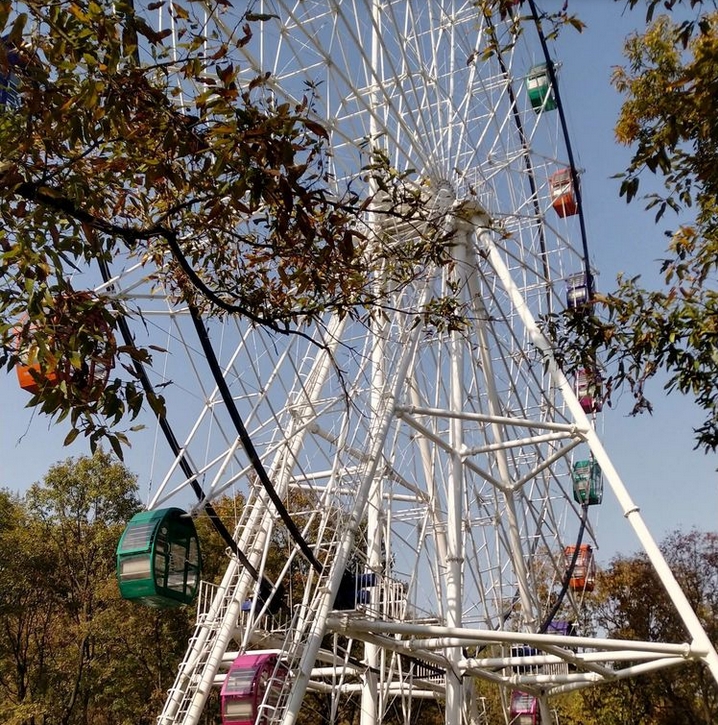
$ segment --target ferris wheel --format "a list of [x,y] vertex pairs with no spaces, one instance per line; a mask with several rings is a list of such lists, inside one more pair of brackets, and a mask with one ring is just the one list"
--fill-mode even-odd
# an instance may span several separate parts
[[[602,404],[598,370],[586,370],[569,380],[558,367],[537,322],[541,316],[589,302],[593,283],[581,213],[579,180],[565,129],[557,75],[535,16],[534,3],[502,3],[502,12],[484,12],[472,1],[268,0],[251,8],[262,21],[241,50],[248,79],[265,72],[268,103],[298,103],[309,93],[311,114],[329,133],[328,166],[338,195],[362,188],[376,200],[367,210],[363,230],[402,254],[417,237],[435,239],[446,258],[421,260],[407,284],[386,291],[381,264],[374,273],[387,303],[366,319],[334,316],[302,335],[280,335],[235,317],[204,321],[163,292],[142,261],[108,269],[101,289],[124,301],[133,340],[163,348],[162,363],[143,374],[166,397],[168,453],[155,455],[148,509],[129,527],[120,545],[120,578],[134,597],[154,603],[190,601],[200,588],[197,628],[159,723],[198,723],[211,686],[222,686],[223,722],[294,723],[309,692],[329,697],[328,720],[336,717],[341,699],[354,698],[367,725],[399,712],[408,723],[424,699],[441,701],[447,723],[480,722],[473,683],[481,680],[502,688],[507,717],[517,722],[550,722],[546,697],[616,676],[604,651],[630,651],[658,667],[687,654],[685,644],[595,642],[581,628],[583,595],[593,587],[592,549],[599,539],[590,517],[605,475],[628,515],[633,508],[593,429]],[[198,547],[183,510],[240,492],[247,500],[235,527],[229,566],[221,583],[199,586]],[[676,588],[672,593],[692,635],[687,657],[704,658],[717,674],[715,653]],[[398,174],[418,213],[409,213],[371,178],[377,157]],[[139,552],[159,530],[164,544],[151,554],[168,562],[161,588]],[[230,36],[239,23],[230,10],[213,9],[202,18],[207,27]],[[285,546],[277,565],[278,532]],[[639,518],[634,526],[651,546]]]

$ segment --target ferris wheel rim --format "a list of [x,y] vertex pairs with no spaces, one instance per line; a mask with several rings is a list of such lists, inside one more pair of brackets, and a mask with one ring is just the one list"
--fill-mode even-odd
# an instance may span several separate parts
[[[357,145],[354,150],[360,153],[352,157],[353,159],[360,158],[362,153],[366,153],[364,145],[367,134],[359,135],[355,133],[343,133],[337,130],[339,128],[338,122],[335,118],[327,127],[331,137],[335,133],[340,142],[340,152],[334,155],[334,158],[341,161],[341,156],[346,150],[344,145],[348,139]],[[501,362],[503,366],[500,372],[503,377],[510,379],[512,374],[518,375],[522,366],[529,366],[529,362],[517,354],[522,342],[519,334],[511,329],[508,337],[512,339],[511,343],[517,351],[515,358],[506,359]],[[490,120],[486,121],[485,125],[475,131],[477,139],[485,139],[490,136],[489,128],[495,128],[503,133],[508,133],[506,129],[506,125],[516,122],[506,110],[507,115],[500,122],[494,117],[497,111],[493,110],[489,114]],[[538,282],[533,282],[547,290],[549,294],[557,294],[553,287],[563,278],[555,276],[554,271],[540,273],[547,268],[537,265],[536,270],[531,270],[531,273]],[[501,168],[511,169],[513,161],[511,156],[512,152],[511,149],[507,149],[506,158],[500,162],[506,165],[503,167],[497,167],[498,171],[490,168],[486,177],[487,183],[497,183],[496,195],[509,192],[513,190],[511,186],[501,187],[499,182],[494,180],[498,179],[501,172]],[[408,138],[407,127],[408,120],[402,117],[390,133],[383,134],[379,133],[377,135],[388,140],[393,138],[398,141],[403,138]],[[447,213],[447,218],[452,215],[453,223],[457,223],[457,228],[463,221],[460,215],[463,211],[460,209],[458,215],[456,212],[457,207],[455,202],[458,198],[459,202],[463,201],[460,197],[455,197],[453,201],[441,202],[443,213]],[[527,263],[524,251],[518,245],[510,249],[507,244],[506,250],[507,258],[512,260],[517,267]],[[486,304],[495,304],[499,313],[508,308],[500,306],[507,304],[502,297],[502,293],[496,289],[488,289],[486,299]],[[521,411],[528,410],[528,407],[521,407],[525,404],[519,402],[520,394],[521,379],[518,382],[508,383],[511,393],[516,399],[517,410]],[[501,335],[497,332],[491,331],[492,322],[488,319],[481,323],[486,325],[487,332],[491,337],[491,344],[498,348]],[[501,545],[506,552],[511,549],[515,544],[510,541],[511,536],[507,530],[498,532],[499,538],[503,538]],[[535,524],[539,522],[543,516],[538,509],[534,511],[529,508],[527,511],[526,520],[522,525],[529,526],[528,521],[533,517]],[[363,464],[363,460],[361,455],[347,448],[348,457],[359,470]],[[485,477],[487,481],[499,482],[499,478],[485,470],[477,466],[477,472]],[[370,122],[366,128],[371,128],[380,118],[377,111],[369,110]],[[486,541],[476,541],[475,546],[477,550],[488,551],[490,545],[487,537]],[[461,134],[471,135],[466,126],[462,121],[461,127],[456,130],[456,138],[463,138]],[[504,575],[500,570],[500,567],[496,566],[496,575],[499,581],[496,587],[497,592],[502,590],[501,587],[507,585],[500,583]],[[444,358],[438,357],[436,362],[434,363],[436,372],[440,369],[442,365],[448,365],[448,357]],[[558,527],[560,523],[559,517],[555,516],[551,513],[547,516],[552,526]],[[305,34],[302,44],[313,42],[319,43],[321,39],[312,37],[310,34]],[[489,604],[488,600],[478,607],[477,612],[483,606],[488,619],[488,613],[491,607],[495,607],[495,604]],[[477,577],[475,585],[478,590],[481,586],[482,577],[486,575],[486,573],[475,572]],[[540,387],[540,373],[527,371],[533,378],[536,385]],[[503,90],[504,97],[504,109],[509,108],[515,105],[516,101],[512,100],[507,106],[505,98],[509,91]],[[273,91],[279,88],[282,79],[277,76],[276,85],[274,79],[270,85]],[[521,78],[515,78],[512,76],[507,84],[508,88],[512,88],[514,83],[520,83]],[[336,434],[329,431],[320,432],[325,438],[327,442],[330,442],[330,437]],[[435,137],[442,139],[447,138],[451,135],[447,129],[442,129],[442,135]],[[541,546],[543,539],[538,538],[530,544],[532,548]],[[397,96],[401,98],[394,107],[394,111],[407,101],[405,97]],[[435,571],[439,570],[439,557],[434,551],[432,554],[435,560]],[[320,48],[321,52],[318,54],[326,60],[330,57],[324,48]],[[390,474],[398,478],[402,475],[398,469],[390,470]],[[361,94],[359,89],[355,87],[352,92],[354,97],[359,97]],[[476,158],[477,150],[468,152],[468,158]],[[552,506],[550,499],[547,494],[546,499],[542,505]],[[349,37],[349,43],[357,43],[358,36]],[[445,183],[448,179],[442,178],[439,173],[439,186]],[[518,145],[524,149],[527,145],[524,138]],[[528,401],[528,405],[537,403],[538,397],[538,392],[535,399]],[[461,101],[455,105],[454,109],[463,108]],[[517,505],[524,505],[523,500],[517,497]],[[480,320],[482,315],[480,309],[476,314],[476,318]],[[509,494],[508,487],[504,493],[507,497],[513,496],[513,493]],[[538,260],[541,257],[541,253],[532,252]],[[415,149],[418,141],[411,140],[412,146]],[[416,420],[417,429],[418,431],[422,421]],[[534,175],[533,170],[530,170],[528,175],[533,179]],[[528,420],[530,416],[528,413],[524,413],[523,418]],[[331,440],[332,444],[336,441],[341,440],[339,436]],[[520,495],[523,495],[524,485],[519,488]],[[552,565],[559,568],[563,565],[559,562]],[[427,164],[427,168],[437,168],[436,163],[432,166]],[[373,77],[371,71],[367,75],[370,81]],[[524,233],[523,229],[520,225],[518,228],[520,234]],[[357,525],[356,517],[354,517],[352,526]],[[524,223],[519,217],[516,223],[520,224]],[[547,155],[547,158],[551,157],[555,158],[557,154]],[[492,151],[499,146],[490,145]],[[357,108],[362,108],[361,102],[357,101],[358,105]],[[489,158],[489,165],[496,162]],[[371,82],[362,87],[371,87]],[[411,586],[416,587],[416,578]],[[516,133],[515,127],[511,132],[512,134]],[[346,435],[346,432],[341,432],[340,436]],[[285,39],[284,42],[289,43],[293,42]],[[322,114],[317,110],[318,118]],[[494,414],[493,418],[495,421],[498,417]],[[279,466],[284,465],[280,462],[275,465]],[[482,592],[482,596],[487,596],[486,592]],[[560,501],[562,506],[567,501]],[[290,13],[286,15],[291,19],[292,17]],[[351,119],[351,114],[348,113],[347,117]],[[433,150],[438,152],[438,148],[433,148]],[[437,421],[442,416],[436,416]],[[420,561],[417,555],[416,562]],[[498,491],[502,486],[497,486]],[[385,87],[385,93],[389,92]],[[279,445],[285,445],[280,441]],[[256,522],[261,521],[257,517]],[[496,528],[502,528],[498,524]],[[506,579],[507,583],[509,579],[507,575]],[[282,5],[283,9],[288,6]],[[375,131],[378,127],[374,125]],[[356,140],[361,138],[361,142]],[[259,526],[259,522],[254,525]],[[408,157],[409,153],[404,155]],[[290,445],[287,439],[287,445]],[[339,561],[345,561],[340,558]],[[475,228],[472,233],[476,232]],[[530,232],[526,232],[527,236]],[[469,188],[467,185],[467,192]]]

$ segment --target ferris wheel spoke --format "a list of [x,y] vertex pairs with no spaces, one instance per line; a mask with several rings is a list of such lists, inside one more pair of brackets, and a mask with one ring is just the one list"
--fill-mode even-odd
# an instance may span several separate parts
[[[588,264],[580,223],[555,207],[552,180],[572,156],[562,126],[545,98],[537,107],[526,84],[543,52],[536,25],[522,18],[521,32],[512,34],[512,19],[485,12],[472,0],[394,0],[256,0],[250,10],[263,18],[245,39],[243,15],[205,0],[198,24],[226,39],[243,39],[232,51],[242,80],[265,78],[253,91],[259,107],[291,102],[327,131],[326,166],[333,196],[343,200],[348,190],[373,202],[359,223],[370,244],[388,239],[396,253],[410,252],[415,241],[440,246],[446,263],[418,258],[414,278],[389,290],[379,267],[370,271],[387,304],[367,315],[330,316],[298,335],[278,335],[230,315],[204,321],[214,355],[199,348],[186,310],[163,294],[149,272],[133,259],[108,283],[139,339],[163,348],[148,374],[164,398],[180,449],[153,464],[167,473],[152,495],[151,509],[182,499],[197,480],[207,500],[240,494],[246,499],[234,536],[248,566],[233,561],[197,627],[194,643],[160,724],[196,725],[207,692],[226,671],[222,659],[232,644],[242,658],[270,642],[283,675],[276,678],[277,701],[250,705],[274,709],[273,723],[294,724],[306,692],[313,689],[330,697],[329,715],[339,718],[341,697],[357,697],[364,725],[377,725],[395,704],[411,714],[415,699],[442,696],[447,722],[459,725],[468,696],[459,676],[478,676],[512,691],[518,674],[527,687],[557,688],[568,671],[517,664],[537,646],[573,662],[565,639],[541,640],[550,626],[579,619],[596,531],[574,486],[573,459],[598,446],[592,423],[535,325],[539,316],[566,308],[564,280]],[[417,218],[395,219],[367,168],[381,161],[418,203]],[[239,433],[230,410],[235,407],[263,469],[300,532],[289,534]],[[570,675],[582,687],[608,674],[592,664]],[[222,702],[248,704],[223,679]],[[215,355],[219,374],[204,359]]]

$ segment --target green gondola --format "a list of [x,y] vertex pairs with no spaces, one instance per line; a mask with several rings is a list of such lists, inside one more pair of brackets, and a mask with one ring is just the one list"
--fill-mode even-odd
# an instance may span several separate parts
[[199,543],[193,519],[178,507],[142,512],[135,515],[127,526],[120,540],[117,551],[117,577],[122,598],[138,601],[149,606],[164,608],[175,607],[192,603],[197,593],[201,574]]
[[550,77],[547,65],[545,63],[533,67],[529,72],[526,81],[526,86],[530,102],[533,109],[537,113],[543,110],[548,111],[556,109],[557,105],[551,86]]
[[603,479],[600,465],[593,459],[574,462],[572,471],[574,499],[579,503],[590,505],[600,504],[602,502],[603,490]]

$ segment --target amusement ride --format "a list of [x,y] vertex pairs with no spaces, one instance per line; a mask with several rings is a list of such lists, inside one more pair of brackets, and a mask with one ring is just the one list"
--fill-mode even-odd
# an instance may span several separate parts
[[[377,725],[389,715],[409,723],[427,698],[442,703],[447,724],[483,722],[476,684],[499,688],[508,723],[551,724],[550,698],[558,694],[698,659],[718,678],[718,656],[655,545],[596,431],[604,401],[599,360],[574,372],[563,371],[540,321],[566,310],[585,315],[596,291],[582,209],[580,175],[570,142],[560,89],[560,64],[552,57],[535,1],[484,3],[467,0],[265,0],[250,4],[260,22],[237,49],[247,79],[264,73],[267,102],[296,104],[310,92],[309,115],[327,131],[330,177],[339,197],[349,189],[370,200],[361,217],[363,235],[401,253],[418,238],[436,242],[445,258],[417,260],[415,276],[401,285],[388,286],[381,264],[371,272],[384,301],[379,315],[331,315],[296,334],[280,334],[232,314],[210,319],[163,290],[147,260],[115,260],[102,266],[98,291],[115,297],[129,311],[117,330],[129,343],[162,347],[161,363],[142,370],[144,384],[165,397],[153,487],[145,509],[129,522],[116,551],[120,593],[140,606],[197,606],[196,628],[158,721],[159,725],[196,725],[213,690],[219,691],[224,725],[293,724],[309,692],[325,695],[332,723],[347,697],[359,703],[361,725]],[[688,636],[684,642],[622,641],[600,637],[585,619],[583,603],[596,581],[594,554],[600,537],[591,515],[602,502],[604,485],[616,497],[683,620]],[[212,502],[240,494],[244,503],[235,522],[217,522],[228,542],[227,570],[220,582],[203,582],[195,516],[218,518]],[[195,4],[207,31],[229,39],[241,31],[236,9],[207,1]],[[366,171],[378,157],[403,180],[399,202]],[[173,29],[170,3],[146,10],[152,24]],[[36,386],[29,361],[18,369],[21,385]],[[436,301],[451,301],[451,315],[430,314]]]

